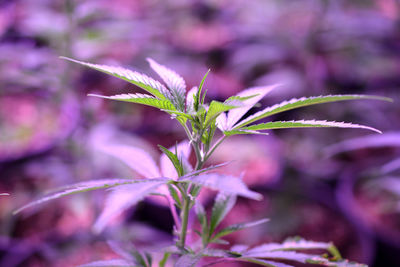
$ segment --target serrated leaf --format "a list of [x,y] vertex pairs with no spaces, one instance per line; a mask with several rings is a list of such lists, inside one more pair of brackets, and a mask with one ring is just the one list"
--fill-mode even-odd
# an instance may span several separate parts
[[202,232],[200,236],[202,237],[202,243],[204,247],[207,245],[208,239],[207,241],[209,230],[206,214],[206,212],[203,206],[200,201],[196,200],[195,205],[195,210],[196,214],[201,226],[202,230]]
[[147,267],[146,261],[145,261],[143,256],[141,254],[131,243],[125,242],[124,242],[109,241],[107,242],[110,248],[117,254],[122,257],[126,259],[128,259],[137,266],[140,267]]
[[262,220],[254,221],[255,222],[242,223],[234,224],[223,229],[213,236],[212,240],[221,238],[222,237],[230,234],[234,232],[242,230],[248,228],[252,227],[265,223],[269,221],[269,219],[260,219]]
[[204,84],[205,81],[210,71],[210,69],[208,69],[208,70],[204,76],[203,77],[198,88],[198,90],[194,97],[194,107],[195,111],[198,111],[200,103],[201,104],[203,104],[205,95],[206,95],[206,91],[203,95],[203,97],[200,95],[202,95],[202,91]]
[[[228,112],[225,125],[222,125],[221,130],[224,131],[230,130],[235,124],[240,119],[258,102],[267,94],[278,86],[278,84],[275,85],[262,87],[255,87],[247,89],[243,91],[236,95],[236,97],[240,97],[243,103],[243,107],[238,108],[231,110]],[[230,100],[235,98],[229,98]]]
[[[176,155],[166,148],[160,145],[158,145],[161,150],[167,157],[173,165],[175,170],[177,173],[178,177],[182,176],[184,172],[183,169],[182,165],[179,159]],[[163,171],[163,173],[165,172],[165,168],[162,167]],[[173,178],[175,177],[170,177]]]
[[101,232],[110,220],[128,208],[134,205],[148,195],[154,192],[162,185],[166,184],[170,180],[163,178],[158,178],[160,179],[142,180],[132,184],[119,186],[114,188],[112,192],[108,195],[106,200],[104,209],[94,224],[93,229],[97,232]]
[[338,261],[334,260],[335,261],[329,261],[331,260],[318,256],[314,257],[309,257],[311,258],[307,260],[307,263],[316,264],[321,265],[319,266],[336,267],[368,267],[367,265],[349,261],[347,260],[342,260]]
[[328,95],[326,96],[304,97],[297,99],[295,98],[288,101],[284,101],[280,103],[264,109],[250,116],[244,120],[238,123],[233,129],[237,129],[256,121],[269,116],[286,111],[302,107],[318,104],[333,102],[343,101],[347,100],[366,99],[370,99],[388,101],[393,101],[389,98],[377,96],[361,95]]
[[[175,178],[182,175],[186,171],[191,171],[191,167],[188,161],[191,152],[191,148],[188,141],[184,140],[176,145],[169,148],[167,154],[163,151],[164,152],[161,156],[160,161],[162,174],[166,177]],[[179,175],[175,167],[182,168],[182,169]],[[175,155],[175,150],[176,148],[177,155]],[[177,166],[174,165],[177,164]]]
[[201,255],[197,254],[196,255],[192,254],[186,254],[182,256],[177,260],[177,261],[174,266],[175,267],[192,267],[196,266],[196,265],[199,261],[201,259]]
[[137,93],[133,94],[132,93],[130,94],[120,94],[111,96],[107,96],[92,94],[88,94],[88,96],[98,97],[101,98],[115,100],[134,103],[141,104],[157,108],[163,110],[175,110],[175,108],[171,101],[167,99],[158,99],[152,96],[144,94]]
[[237,129],[239,130],[236,130],[224,131],[224,135],[227,136],[231,136],[241,134],[249,134],[266,135],[270,135],[267,133],[251,130]]
[[120,160],[131,168],[135,171],[147,178],[153,178],[161,176],[160,172],[155,162],[151,156],[145,151],[141,149],[134,147],[122,145],[102,145],[98,147],[99,150]]
[[254,252],[275,251],[283,251],[298,250],[323,249],[328,250],[332,245],[332,243],[310,241],[303,239],[294,238],[290,238],[281,243],[273,243],[263,244],[253,248],[248,251]]
[[80,265],[77,267],[141,267],[133,263],[123,259],[112,259],[110,260],[97,261],[86,264]]
[[186,85],[184,79],[174,71],[156,62],[152,58],[147,58],[148,61],[151,67],[163,80],[167,85],[173,97],[172,101],[178,110],[184,111],[185,105]]
[[234,109],[238,107],[238,105],[234,105],[226,103],[224,103],[213,100],[211,102],[206,115],[205,122],[205,126],[207,126],[222,113],[229,110]]
[[212,189],[216,190],[230,194],[234,194],[249,198],[251,199],[260,200],[262,199],[262,195],[253,191],[249,190],[241,179],[233,176],[228,175],[216,174],[203,174],[198,176],[190,177],[180,180],[183,181],[189,181],[195,184],[202,186],[208,187]]
[[219,168],[225,166],[231,162],[225,162],[220,164],[214,165],[212,165],[208,167],[195,171],[188,173],[180,178],[180,180],[183,180],[190,177],[195,176],[196,176],[203,173],[208,172],[217,168]]
[[265,130],[295,128],[314,128],[325,127],[346,128],[353,128],[366,129],[380,133],[382,132],[374,128],[362,125],[342,122],[329,121],[323,120],[299,120],[297,121],[277,121],[265,123],[262,123],[241,128],[241,129],[251,131]]
[[312,255],[290,251],[265,251],[258,249],[254,250],[252,249],[242,254],[244,258],[245,257],[260,258],[266,259],[287,260],[296,261],[302,263],[306,263],[306,261],[312,257]]
[[57,190],[57,189],[47,196],[44,197],[30,203],[20,208],[13,212],[14,215],[30,207],[35,206],[48,201],[69,195],[89,191],[106,188],[109,188],[121,185],[130,184],[137,182],[139,180],[117,179],[104,179],[102,180],[98,180],[83,182],[62,187]]
[[167,99],[171,98],[170,93],[166,87],[159,82],[143,74],[120,67],[111,66],[95,64],[80,61],[65,57],[60,57],[63,59],[97,70],[113,76],[119,78],[136,85],[153,95],[161,99]]
[[232,209],[236,202],[236,195],[231,194],[227,194],[223,192],[219,192],[215,200],[212,210],[212,214],[210,220],[210,229],[209,234],[211,238],[211,236],[216,228],[225,217],[230,211]]
[[191,87],[193,88],[189,90],[186,96],[186,113],[190,114],[195,112],[194,102],[195,100],[196,93],[198,90],[198,88],[196,87]]
[[277,262],[265,260],[255,258],[247,257],[241,257],[236,259],[236,260],[241,261],[248,262],[256,264],[263,266],[272,267],[294,267],[293,265],[289,265],[284,263]]

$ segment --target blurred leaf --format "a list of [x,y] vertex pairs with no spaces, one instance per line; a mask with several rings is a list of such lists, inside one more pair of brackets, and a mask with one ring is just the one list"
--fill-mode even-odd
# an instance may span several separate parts
[[242,223],[234,224],[223,229],[216,234],[214,236],[212,239],[213,241],[222,237],[230,234],[237,231],[252,227],[265,223],[269,221],[269,219],[260,219],[262,220],[254,221],[255,222]]
[[28,204],[20,208],[13,212],[13,214],[16,214],[27,208],[55,199],[65,196],[78,193],[95,190],[105,188],[115,187],[116,186],[136,183],[141,180],[115,179],[105,179],[101,180],[97,180],[79,183],[71,185],[65,186],[57,190],[57,188],[54,192],[47,196],[39,199]]
[[177,261],[174,266],[175,267],[192,267],[196,266],[196,265],[201,258],[201,255],[195,254],[197,255],[191,254],[186,254],[182,256],[177,260]]
[[142,267],[126,260],[120,259],[110,259],[112,260],[97,261],[86,264],[80,265],[77,267]]
[[292,128],[313,128],[325,127],[348,128],[353,128],[366,129],[380,133],[382,132],[374,128],[362,125],[354,124],[350,123],[340,122],[321,120],[300,120],[296,121],[277,121],[265,123],[262,123],[241,128],[241,129],[246,130],[252,131],[265,130],[279,129]]
[[219,192],[216,198],[212,209],[212,213],[210,221],[210,227],[209,236],[210,238],[216,228],[225,217],[230,211],[232,209],[236,202],[236,195],[231,194],[227,194],[223,192]]
[[156,164],[151,156],[145,151],[141,149],[135,147],[123,145],[102,145],[98,147],[99,150],[112,156],[122,161],[123,162],[135,171],[147,178],[152,178],[161,176],[160,172]]
[[134,94],[120,94],[112,96],[105,96],[93,94],[88,94],[88,96],[92,96],[102,98],[121,101],[134,103],[141,104],[157,108],[163,110],[175,110],[175,108],[171,101],[166,99],[158,99],[152,96],[138,93]]
[[262,195],[258,193],[252,191],[248,189],[241,179],[233,176],[228,175],[216,174],[203,174],[198,176],[190,177],[180,180],[181,181],[188,181],[198,185],[208,187],[212,189],[216,190],[230,194],[234,194],[253,199],[258,200],[262,200]]
[[199,221],[201,225],[202,231],[200,235],[202,238],[202,243],[204,247],[207,245],[208,241],[209,229],[207,219],[206,212],[203,206],[199,200],[196,200],[195,205],[195,211]]
[[326,96],[304,97],[297,99],[296,98],[276,104],[270,107],[268,107],[250,116],[244,120],[238,123],[239,124],[233,128],[237,129],[256,121],[269,116],[286,111],[294,109],[311,105],[333,102],[348,100],[363,99],[370,99],[388,101],[393,101],[389,98],[377,96],[361,95],[328,95]]
[[184,112],[185,107],[186,85],[184,79],[174,71],[156,62],[152,58],[147,58],[148,61],[151,67],[164,81],[167,85],[171,92],[173,96],[171,100],[174,104],[177,109]]
[[171,97],[170,93],[167,88],[159,82],[143,74],[120,67],[111,66],[94,64],[80,61],[65,57],[60,58],[94,69],[119,78],[136,85],[155,96],[161,99],[170,99]]
[[148,195],[156,191],[156,189],[162,185],[166,184],[170,180],[163,178],[158,179],[142,180],[133,184],[119,186],[114,188],[112,192],[107,196],[104,209],[94,224],[93,229],[97,232],[101,232],[109,221],[116,216],[128,208],[134,205]]
[[265,260],[255,258],[247,257],[239,258],[236,260],[247,262],[253,263],[264,266],[271,267],[294,267],[293,265],[289,265],[284,263],[277,262]]

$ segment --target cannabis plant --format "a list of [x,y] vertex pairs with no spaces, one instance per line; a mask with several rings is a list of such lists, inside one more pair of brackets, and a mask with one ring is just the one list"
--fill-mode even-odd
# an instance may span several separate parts
[[[259,122],[278,113],[306,106],[331,102],[359,99],[391,100],[383,97],[360,95],[334,95],[307,97],[286,101],[263,109],[247,117],[244,115],[277,85],[250,88],[221,102],[216,100],[206,103],[205,82],[208,72],[204,76],[199,85],[187,91],[185,81],[176,72],[148,58],[149,65],[161,78],[165,84],[140,73],[123,68],[88,63],[66,58],[68,60],[122,79],[143,89],[148,94],[136,93],[121,94],[112,96],[90,95],[97,97],[145,105],[160,109],[181,125],[187,136],[188,140],[169,148],[159,145],[162,154],[159,168],[150,155],[141,149],[121,146],[103,146],[104,151],[124,161],[136,171],[148,179],[113,179],[88,181],[66,186],[17,210],[16,213],[32,206],[71,194],[105,188],[110,188],[104,208],[94,225],[94,230],[101,232],[110,220],[128,208],[150,195],[162,195],[170,202],[169,208],[174,220],[174,245],[163,249],[158,253],[141,252],[130,245],[122,246],[111,245],[117,254],[122,255],[120,259],[94,262],[82,266],[171,266],[182,267],[197,266],[204,257],[214,258],[205,265],[223,262],[237,261],[253,263],[265,266],[287,267],[296,262],[316,264],[327,266],[362,266],[343,259],[333,244],[309,241],[299,238],[288,239],[282,243],[272,243],[251,247],[245,244],[230,244],[223,238],[234,232],[266,223],[267,219],[236,224],[220,229],[219,225],[235,204],[237,197],[242,197],[258,200],[262,200],[262,195],[247,188],[241,177],[215,173],[214,170],[224,164],[213,166],[207,165],[207,161],[222,142],[233,135],[246,134],[268,134],[267,130],[287,128],[324,127],[358,128],[381,132],[371,127],[350,123],[321,120],[300,120]],[[212,209],[209,213],[198,199],[200,191],[205,187],[218,191]],[[194,229],[189,218],[193,213],[197,218],[201,229]],[[195,155],[195,165],[191,164],[189,157],[191,149]],[[226,249],[216,249],[214,244],[225,244]],[[330,254],[316,254],[315,251],[324,250]],[[198,234],[198,238],[186,238],[190,235]]]

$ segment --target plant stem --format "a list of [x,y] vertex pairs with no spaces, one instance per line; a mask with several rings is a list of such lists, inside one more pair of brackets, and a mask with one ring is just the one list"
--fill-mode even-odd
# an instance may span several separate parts
[[180,241],[180,245],[179,243],[180,248],[184,249],[185,245],[186,238],[187,232],[188,221],[190,204],[191,201],[189,197],[185,196],[184,195],[184,200],[183,207],[181,215],[182,225],[181,230]]

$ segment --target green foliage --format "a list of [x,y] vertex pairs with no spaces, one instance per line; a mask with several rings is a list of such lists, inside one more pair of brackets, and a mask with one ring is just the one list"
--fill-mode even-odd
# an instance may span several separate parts
[[[351,123],[316,120],[276,121],[253,124],[252,123],[282,112],[312,105],[348,100],[366,99],[392,101],[386,97],[358,95],[336,95],[309,97],[289,100],[266,108],[242,120],[242,117],[264,97],[278,85],[250,88],[222,102],[212,100],[210,104],[205,103],[207,89],[204,86],[208,71],[204,76],[198,87],[194,87],[186,93],[186,85],[182,77],[172,70],[150,59],[148,61],[151,67],[161,78],[165,85],[143,74],[123,68],[95,64],[64,58],[68,60],[130,82],[151,94],[123,94],[112,96],[90,95],[103,98],[151,106],[168,113],[180,123],[195,154],[196,164],[193,168],[190,163],[189,153],[185,153],[185,142],[181,143],[170,150],[159,145],[163,154],[160,169],[149,154],[140,149],[117,145],[103,145],[100,150],[122,161],[138,173],[147,178],[141,180],[115,179],[84,182],[62,188],[15,211],[17,213],[35,205],[72,194],[104,188],[112,188],[105,201],[105,207],[93,227],[100,232],[109,220],[129,207],[137,203],[150,194],[165,195],[170,203],[170,209],[175,221],[174,231],[177,245],[163,249],[159,266],[166,266],[168,261],[175,261],[175,267],[186,267],[195,266],[200,262],[202,257],[213,257],[218,262],[229,260],[248,262],[271,267],[286,267],[291,265],[280,261],[318,264],[325,266],[364,266],[342,259],[336,248],[330,243],[308,241],[300,238],[289,239],[282,243],[263,244],[250,249],[246,246],[234,246],[227,250],[209,248],[210,243],[228,244],[222,237],[234,232],[266,223],[267,219],[231,225],[222,229],[218,227],[234,205],[238,196],[261,201],[262,195],[249,189],[239,177],[211,172],[226,164],[204,167],[206,161],[226,138],[238,134],[269,134],[261,131],[288,128],[328,127],[365,129],[380,132],[375,128]],[[119,246],[110,244],[114,251],[121,256],[121,259],[94,262],[82,266],[118,266],[151,267],[153,258],[147,252],[141,253],[134,248],[126,250]],[[206,209],[197,198],[200,190],[205,187],[219,191],[209,216]],[[190,212],[193,207],[201,226],[200,230],[188,229]],[[198,242],[188,243],[185,236],[191,231],[198,233],[202,239]],[[326,257],[310,252],[314,250],[327,250],[331,255]],[[214,143],[214,135],[221,135]],[[159,191],[165,186],[167,190]]]

